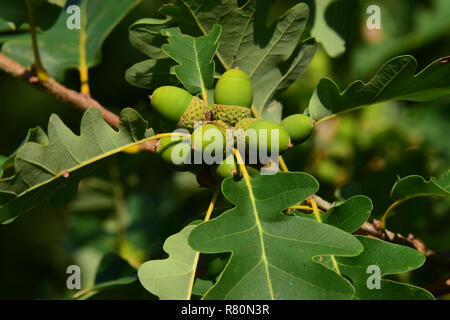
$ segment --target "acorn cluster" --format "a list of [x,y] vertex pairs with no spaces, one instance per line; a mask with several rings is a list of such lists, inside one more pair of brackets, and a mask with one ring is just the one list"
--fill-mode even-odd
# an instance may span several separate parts
[[[218,150],[224,151],[231,139],[233,145],[240,140],[247,150],[263,148],[270,150],[277,148],[277,153],[281,154],[294,144],[302,143],[308,139],[312,133],[313,127],[313,120],[304,114],[295,114],[287,117],[279,123],[253,118],[251,109],[254,94],[251,82],[246,73],[239,69],[232,69],[225,72],[218,80],[214,90],[214,104],[210,106],[206,105],[203,100],[181,88],[173,86],[163,86],[156,89],[151,96],[152,107],[166,120],[174,124],[174,127],[186,129],[191,133],[190,138],[175,136],[164,137],[159,140],[156,151],[160,158],[178,170],[185,170],[199,173],[199,170],[204,170],[205,166],[199,166],[193,159],[195,152]],[[233,152],[224,153],[224,160],[209,167],[214,177],[218,179],[229,177],[240,179],[242,175]],[[246,166],[250,175],[257,174],[257,169],[266,164],[261,163],[251,166]],[[278,138],[276,146],[270,145]],[[277,132],[277,136],[272,139],[273,132]],[[248,137],[251,129],[253,138]]]

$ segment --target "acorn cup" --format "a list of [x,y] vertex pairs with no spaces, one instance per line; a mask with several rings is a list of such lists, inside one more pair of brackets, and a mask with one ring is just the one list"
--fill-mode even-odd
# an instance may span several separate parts
[[194,129],[194,125],[196,121],[203,121],[207,120],[206,114],[209,109],[200,98],[193,96],[188,92],[181,88],[173,86],[163,86],[156,89],[151,97],[152,106],[163,117],[173,123],[176,123],[176,126],[180,128],[185,128],[191,131]]
[[221,120],[230,124],[230,125],[234,125],[243,118],[249,118],[251,115],[251,107],[253,99],[253,91],[251,82],[246,73],[238,69],[232,69],[227,71],[219,78],[214,91],[214,99],[215,103],[212,110],[212,116],[214,120]]
[[224,105],[214,104],[212,110],[212,116],[214,120],[220,120],[230,124],[231,125],[235,125],[239,121],[245,118],[251,117],[251,109],[246,107],[228,105]]

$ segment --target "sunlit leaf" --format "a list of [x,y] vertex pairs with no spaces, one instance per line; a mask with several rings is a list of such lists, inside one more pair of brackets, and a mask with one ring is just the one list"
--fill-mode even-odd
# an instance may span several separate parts
[[224,180],[222,187],[223,194],[235,207],[212,220],[201,224],[191,232],[189,243],[195,250],[205,253],[232,252],[231,257],[226,267],[215,284],[205,295],[203,299],[349,299],[353,294],[353,289],[349,283],[330,270],[313,261],[313,256],[324,255],[337,255],[350,256],[357,255],[362,249],[360,244],[352,235],[333,227],[308,218],[282,214],[283,210],[304,200],[318,189],[318,184],[314,178],[304,173],[278,173],[274,175],[262,175],[257,178],[235,182],[231,179]]

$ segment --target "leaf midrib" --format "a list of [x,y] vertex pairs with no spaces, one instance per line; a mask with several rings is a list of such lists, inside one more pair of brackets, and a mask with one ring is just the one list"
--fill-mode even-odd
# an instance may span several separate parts
[[252,187],[248,176],[246,176],[245,179],[249,192],[249,194],[251,202],[253,209],[252,211],[255,217],[255,220],[258,231],[258,234],[260,242],[262,253],[262,260],[264,264],[267,280],[269,287],[270,295],[272,300],[275,300],[272,285],[270,278],[269,268],[266,254],[265,249],[263,237],[263,231],[260,220],[259,219],[259,215],[258,210],[256,204],[256,200],[254,196]]

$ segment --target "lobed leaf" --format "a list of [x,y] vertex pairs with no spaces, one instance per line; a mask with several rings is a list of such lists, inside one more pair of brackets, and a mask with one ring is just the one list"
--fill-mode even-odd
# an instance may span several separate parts
[[[425,258],[419,251],[408,247],[390,243],[377,239],[360,236],[356,236],[365,249],[355,257],[334,257],[341,274],[350,279],[355,289],[352,299],[365,299],[369,300],[378,299],[386,300],[401,299],[432,299],[432,295],[425,290],[418,287],[381,278],[382,276],[409,271],[419,268],[424,262]],[[353,232],[360,228],[369,216],[372,208],[372,203],[369,198],[362,196],[354,196],[334,206],[322,216],[322,221],[348,232]],[[329,257],[315,258],[332,270],[336,269]],[[377,276],[371,268],[380,268],[379,279]],[[379,280],[380,288],[372,286]]]
[[48,133],[48,144],[41,144],[33,142],[27,142],[17,152],[14,163],[15,175],[9,178],[0,181],[0,223],[10,222],[22,213],[26,212],[40,202],[55,194],[64,188],[75,189],[78,181],[92,169],[91,164],[113,154],[122,151],[128,147],[136,144],[152,133],[147,130],[147,122],[134,110],[129,108],[123,109],[120,115],[120,123],[118,133],[103,120],[100,110],[96,108],[90,108],[85,112],[81,121],[81,128],[79,137],[73,133],[61,120],[57,115],[52,115],[49,122]]
[[346,49],[345,46],[345,42],[333,28],[329,26],[326,20],[326,12],[329,7],[336,0],[315,0],[315,13],[314,24],[311,30],[311,34],[317,41],[321,43],[323,47],[329,56],[333,57],[337,57],[344,53]]
[[[42,62],[44,67],[51,76],[59,80],[63,78],[65,70],[72,68],[82,69],[92,67],[99,63],[101,56],[99,51],[104,40],[112,30],[119,22],[133,7],[139,3],[139,0],[122,0],[112,5],[104,1],[94,1],[80,0],[75,3],[81,7],[81,24],[80,29],[69,29],[67,26],[67,20],[69,16],[66,12],[66,7],[62,9],[61,13],[53,26],[48,30],[37,35],[39,50]],[[31,40],[29,34],[14,34],[0,37],[0,42],[5,41],[2,47],[2,52],[13,59],[26,66],[30,66],[34,61],[32,51]]]
[[332,117],[333,115],[349,111],[368,105],[388,100],[427,101],[450,93],[450,63],[447,63],[445,59],[440,59],[432,63],[416,75],[414,75],[417,66],[417,62],[412,56],[404,55],[395,58],[387,62],[379,69],[374,77],[366,84],[359,80],[352,83],[341,93],[337,85],[331,80],[326,78],[321,79],[312,96],[309,105],[309,112],[312,118],[316,120]]
[[94,285],[89,290],[80,292],[78,299],[83,300],[91,298],[100,292],[105,290],[130,284],[137,280],[137,272],[136,268],[132,266],[125,260],[115,253],[111,252],[104,255],[98,267]]
[[170,255],[167,259],[161,260],[154,260],[143,263],[138,271],[138,276],[140,281],[144,288],[156,295],[162,300],[188,300],[190,299],[195,269],[195,264],[197,256],[196,252],[188,244],[188,239],[189,235],[196,225],[188,225],[178,233],[167,238],[162,249]]
[[409,198],[421,196],[437,196],[450,197],[450,169],[444,176],[439,179],[432,177],[427,182],[423,177],[416,175],[411,175],[397,180],[393,187],[391,191],[391,197],[396,201],[400,201],[405,200]]
[[170,57],[175,60],[178,64],[174,69],[175,73],[177,77],[187,90],[193,94],[204,93],[212,87],[215,70],[215,64],[213,59],[218,47],[218,42],[221,32],[221,27],[217,24],[208,35],[196,38],[182,34],[179,28],[170,28],[161,30],[162,34],[168,37],[168,43],[162,46],[162,50]]
[[[182,32],[195,36],[207,35],[218,24],[222,26],[222,31],[216,56],[223,70],[238,67],[250,75],[254,88],[255,96],[254,105],[257,112],[268,120],[281,118],[281,108],[273,108],[275,96],[290,85],[305,71],[315,52],[316,47],[313,39],[297,45],[304,30],[308,16],[308,7],[305,3],[298,4],[292,8],[270,26],[266,26],[266,19],[268,7],[255,0],[249,0],[239,8],[236,0],[213,1],[205,0],[176,0],[160,8],[160,12],[168,17],[165,21],[168,26],[179,26]],[[146,39],[140,42],[133,40],[134,44],[142,51],[154,57],[161,56],[156,48],[162,39],[156,35],[156,31],[160,29],[162,20],[154,21],[147,21],[139,20],[134,27],[130,28],[130,38]],[[130,78],[132,84],[151,88],[148,81],[136,81]],[[152,78],[148,72],[141,78]]]
[[410,271],[419,268],[425,262],[425,258],[418,250],[404,246],[390,243],[377,239],[361,236],[356,236],[364,247],[363,253],[355,257],[336,257],[337,263],[342,274],[351,279],[355,290],[354,299],[367,300],[424,300],[433,299],[433,296],[427,291],[418,287],[385,279],[380,279],[380,284],[379,288],[373,287],[374,281],[370,276],[374,273],[367,267],[374,266],[380,270],[380,276],[393,274]]
[[330,270],[313,261],[313,256],[324,255],[339,255],[348,256],[357,255],[362,249],[358,241],[351,235],[334,227],[304,217],[284,215],[282,211],[304,200],[318,190],[318,184],[314,178],[304,173],[278,173],[270,176],[264,175],[244,181],[235,182],[231,179],[224,180],[222,187],[223,195],[236,207],[209,221],[201,224],[192,231],[189,238],[189,243],[194,250],[206,253],[232,252],[232,254],[225,269],[216,282],[207,292],[203,299],[347,299],[352,297],[353,289],[349,283]]

